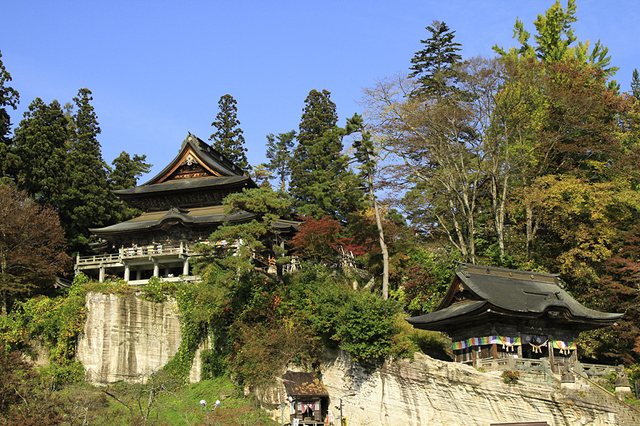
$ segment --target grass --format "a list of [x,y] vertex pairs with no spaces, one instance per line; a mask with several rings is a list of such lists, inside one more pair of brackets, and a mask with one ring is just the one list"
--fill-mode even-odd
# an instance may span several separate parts
[[[252,398],[243,396],[241,391],[228,378],[219,378],[183,386],[173,391],[164,391],[154,398],[146,423],[144,418],[149,396],[149,386],[121,383],[111,385],[107,389],[114,397],[108,395],[99,388],[84,384],[65,389],[66,399],[74,402],[66,406],[78,406],[78,413],[69,413],[71,424],[75,424],[80,418],[85,416],[89,424],[100,426],[158,425],[164,426],[175,425],[238,426],[250,425],[263,426],[273,426],[277,424],[262,410],[256,406]],[[203,399],[207,401],[207,407],[204,411],[199,403]],[[221,400],[220,406],[212,410],[216,400]]]

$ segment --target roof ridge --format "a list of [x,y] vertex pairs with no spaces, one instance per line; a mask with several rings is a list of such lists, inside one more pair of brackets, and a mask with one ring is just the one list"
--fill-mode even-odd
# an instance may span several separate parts
[[466,263],[461,263],[457,271],[467,276],[470,274],[504,276],[504,277],[525,279],[533,281],[541,281],[555,284],[562,288],[560,279],[558,274],[554,274],[543,272],[518,270],[494,266],[481,265]]

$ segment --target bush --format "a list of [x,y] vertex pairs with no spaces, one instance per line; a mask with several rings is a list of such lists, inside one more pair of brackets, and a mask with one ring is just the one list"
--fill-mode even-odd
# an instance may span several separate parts
[[345,298],[346,302],[341,308],[337,320],[338,325],[335,336],[340,343],[340,348],[346,351],[355,362],[366,363],[374,363],[382,361],[391,354],[393,337],[397,332],[395,321],[395,317],[399,310],[396,304],[391,301],[386,301],[377,296],[370,293],[354,293]]
[[68,385],[80,383],[84,382],[85,372],[83,365],[76,360],[65,365],[53,364],[48,365],[39,369],[40,379],[45,387],[51,390],[58,390]]
[[172,282],[166,282],[158,277],[151,277],[148,281],[142,288],[140,297],[145,300],[157,303],[161,303],[166,301],[168,296],[174,294],[176,289],[176,284]]
[[514,385],[518,383],[520,375],[518,371],[514,371],[509,370],[502,372],[501,376],[505,384]]

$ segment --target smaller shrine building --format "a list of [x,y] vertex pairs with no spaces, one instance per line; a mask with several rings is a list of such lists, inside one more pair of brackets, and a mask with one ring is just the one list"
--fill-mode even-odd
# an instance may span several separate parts
[[624,314],[600,312],[583,306],[563,289],[561,281],[557,275],[467,264],[461,264],[452,283],[439,307],[429,314],[408,318],[408,322],[418,329],[441,331],[451,336],[455,361],[476,365],[478,360],[489,358],[549,358],[552,362],[567,363],[577,360],[577,349],[576,340],[580,332],[614,325]]

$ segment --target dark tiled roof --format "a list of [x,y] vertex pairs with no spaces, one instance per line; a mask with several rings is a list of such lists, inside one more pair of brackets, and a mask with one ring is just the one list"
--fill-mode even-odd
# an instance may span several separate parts
[[[98,228],[90,229],[91,232],[97,235],[103,235],[142,231],[156,228],[169,221],[178,221],[187,225],[209,225],[220,224],[226,222],[239,222],[248,221],[257,215],[244,211],[229,214],[225,213],[224,206],[220,205],[212,206],[184,209],[173,208],[168,210],[160,211],[147,212],[127,221],[102,228]],[[273,230],[285,232],[296,230],[301,222],[278,219],[273,225]]]
[[240,186],[255,187],[255,183],[247,176],[243,176],[233,175],[235,176],[215,177],[203,177],[197,178],[172,180],[156,184],[147,184],[127,189],[113,191],[119,196],[132,196],[144,194],[150,194],[166,192],[192,190],[211,189],[229,186]]
[[225,214],[223,206],[211,206],[191,209],[174,209],[156,212],[149,212],[127,221],[102,228],[98,228],[90,229],[91,232],[97,235],[103,235],[142,231],[157,228],[166,222],[174,220],[189,225],[211,225],[226,222],[239,222],[248,220],[256,216],[247,212],[241,212],[230,214]]
[[283,382],[288,395],[294,397],[325,397],[329,395],[321,380],[317,376],[312,373],[287,371],[283,376]]
[[[438,327],[437,324],[453,323],[466,317],[499,311],[510,316],[542,316],[551,310],[566,312],[573,320],[604,325],[608,325],[621,318],[624,314],[600,312],[583,306],[561,287],[561,282],[556,275],[464,264],[458,270],[451,287],[438,309],[432,313],[407,319],[411,324],[424,328]],[[457,302],[453,299],[457,289],[461,284],[460,288],[469,294],[469,299]]]

